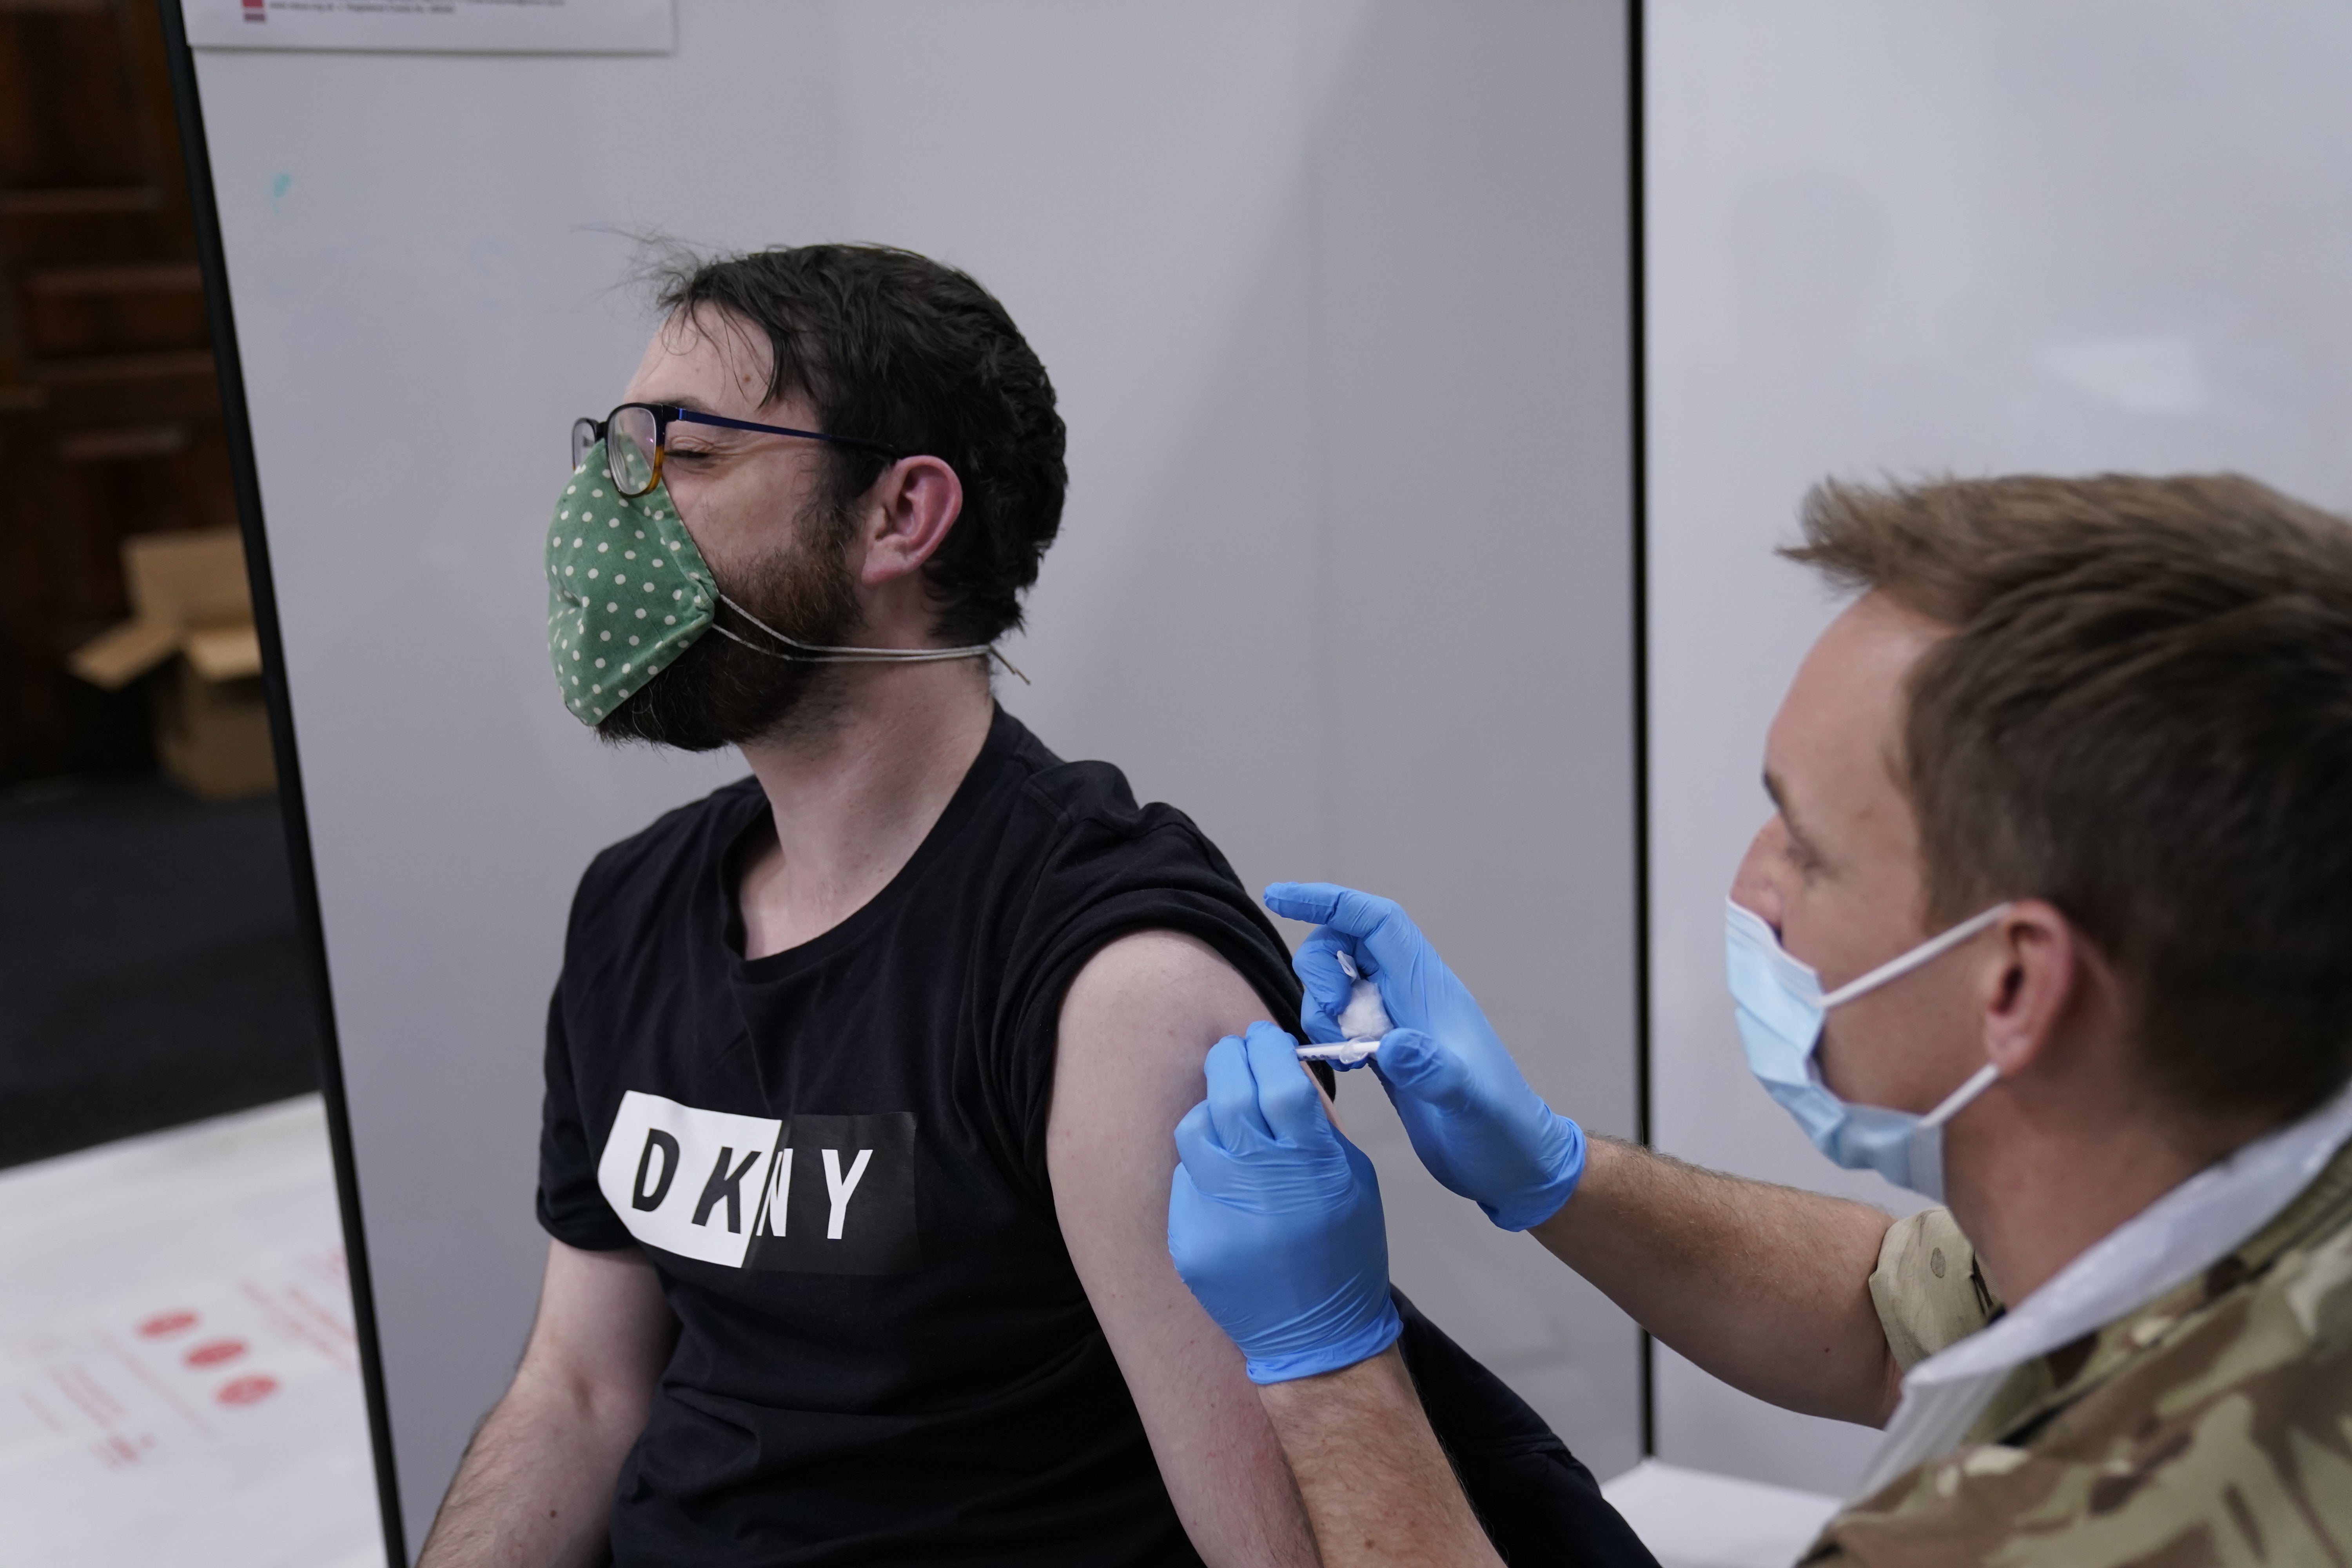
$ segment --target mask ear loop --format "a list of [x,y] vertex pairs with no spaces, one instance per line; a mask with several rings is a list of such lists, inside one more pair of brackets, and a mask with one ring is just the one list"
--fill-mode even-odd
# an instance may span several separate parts
[[1940,1127],[1969,1104],[2000,1076],[1998,1066],[1988,1061],[1942,1101],[1922,1117],[1918,1125],[1921,1131]]
[[1992,925],[2014,907],[2013,901],[2003,901],[1951,928],[1926,942],[1822,997],[1820,1005],[1825,1013],[1917,969]]
[[[2015,906],[2013,900],[2001,902],[1953,927],[1917,948],[1865,974],[1822,998],[1822,1013],[1916,970],[1994,924]],[[1908,1139],[1909,1153],[1916,1163],[1934,1166],[1923,1174],[1934,1196],[1941,1197],[1942,1178],[1940,1147],[1927,1137],[1975,1100],[2000,1076],[1997,1066],[1988,1061],[1916,1123]],[[1819,1081],[1818,1061],[1811,1063],[1814,1079]]]
[[992,643],[939,649],[890,649],[808,644],[768,626],[723,593],[716,595],[719,600],[764,633],[799,653],[784,653],[761,647],[713,621],[710,628],[761,655],[795,662],[867,663],[924,663],[993,658],[1026,685],[1034,684]]

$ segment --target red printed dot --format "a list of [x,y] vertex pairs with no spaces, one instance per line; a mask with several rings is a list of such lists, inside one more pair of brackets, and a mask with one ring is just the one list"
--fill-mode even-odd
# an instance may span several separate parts
[[161,1338],[184,1330],[195,1324],[197,1315],[188,1310],[173,1310],[152,1316],[139,1326],[138,1331],[143,1338]]
[[255,1374],[237,1378],[224,1385],[215,1394],[216,1401],[226,1405],[248,1405],[257,1403],[276,1391],[278,1384],[275,1379],[268,1375]]
[[186,1364],[192,1367],[210,1367],[231,1361],[244,1354],[247,1347],[243,1342],[233,1339],[224,1339],[206,1342],[189,1351],[184,1358]]

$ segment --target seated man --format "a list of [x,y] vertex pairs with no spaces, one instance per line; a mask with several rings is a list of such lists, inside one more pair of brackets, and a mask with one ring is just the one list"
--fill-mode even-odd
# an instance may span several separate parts
[[[1372,1058],[1424,1163],[1500,1226],[1528,1230],[1677,1352],[1758,1398],[1889,1430],[1859,1492],[1806,1554],[1807,1563],[2104,1565],[2352,1561],[2352,527],[2243,479],[2107,477],[1816,491],[1798,557],[1863,595],[1815,644],[1769,731],[1764,780],[1776,810],[1738,869],[1726,919],[1729,979],[1750,1068],[1825,1154],[1937,1201],[1915,1217],[1710,1173],[1582,1133],[1533,1094],[1470,994],[1394,903],[1334,887],[1277,886],[1276,910],[1326,923],[1300,950],[1309,1035],[1326,1040],[1351,989],[1338,955],[1371,975],[1395,1024]],[[1493,1563],[1392,1355],[1376,1184],[1290,1068],[1290,1039],[1264,1023],[1209,1057],[1209,1098],[1181,1123],[1169,1232],[1184,1276],[1244,1347],[1314,1520],[1325,1563]]]
[[[475,1437],[423,1553],[426,1564],[698,1563],[1311,1564],[1315,1552],[1279,1452],[1234,1352],[1181,1287],[1164,1252],[1168,1139],[1213,1039],[1298,1003],[1280,942],[1213,845],[1174,808],[1137,805],[1114,768],[1062,762],[992,701],[988,664],[1060,522],[1064,432],[1045,372],[997,301],[964,275],[899,250],[814,246],[741,256],[680,271],[625,405],[583,426],[548,535],[551,654],[567,708],[609,740],[741,752],[752,773],[600,855],[581,883],[549,1024],[540,1216],[552,1237],[538,1318],[512,1385]],[[1555,1436],[1429,1324],[1413,1321],[1416,1368],[1458,1408],[1448,1433],[1502,1524],[1632,1543]]]

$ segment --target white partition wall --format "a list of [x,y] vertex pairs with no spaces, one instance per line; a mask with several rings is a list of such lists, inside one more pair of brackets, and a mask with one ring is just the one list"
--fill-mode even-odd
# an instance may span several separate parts
[[[531,1221],[542,1017],[572,881],[593,850],[730,775],[729,764],[602,750],[557,702],[544,664],[539,542],[573,417],[615,401],[650,323],[622,283],[641,226],[714,247],[879,238],[964,265],[1002,295],[1055,375],[1071,432],[1069,514],[1013,655],[1036,680],[1002,697],[1064,754],[1106,756],[1198,818],[1249,879],[1339,877],[1403,897],[1471,978],[1546,1091],[1602,1130],[1631,1133],[1634,1112],[1625,31],[1618,5],[1518,0],[1211,0],[1104,5],[1072,0],[680,0],[676,55],[632,58],[204,52],[198,63],[312,830],[408,1541],[417,1542],[472,1425],[502,1386],[523,1339],[545,1243]],[[1342,1104],[1383,1170],[1400,1282],[1534,1401],[1604,1476],[1637,1457],[1638,1361],[1631,1325],[1520,1237],[1503,1237],[1423,1177],[1368,1079]]]
[[[1745,1075],[1721,980],[1721,901],[1739,852],[1768,810],[1756,783],[1765,724],[1804,647],[1834,608],[1800,570],[1771,562],[1805,487],[1822,475],[2239,468],[2335,509],[2352,504],[2352,9],[2315,0],[2247,7],[2184,0],[1979,0],[1927,6],[1842,0],[1650,0],[1646,37],[1649,664],[1654,1134],[1661,1148],[1706,1163],[1894,1205],[1903,1196],[1872,1178],[1839,1179]],[[1656,1389],[1657,1448],[1670,1461],[1832,1492],[1851,1483],[1874,1435],[1769,1410],[1660,1352]]]

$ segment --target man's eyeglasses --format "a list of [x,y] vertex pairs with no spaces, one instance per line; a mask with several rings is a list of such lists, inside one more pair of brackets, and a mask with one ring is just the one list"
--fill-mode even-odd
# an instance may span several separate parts
[[752,432],[772,434],[853,447],[878,453],[895,461],[906,454],[874,441],[734,419],[672,405],[626,404],[614,407],[602,422],[585,416],[574,422],[571,435],[572,460],[576,469],[599,440],[605,442],[608,473],[621,496],[632,498],[646,494],[660,482],[668,427],[680,421]]

